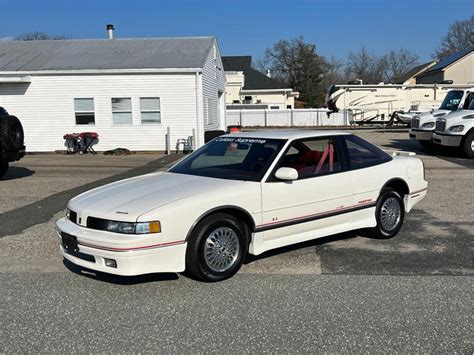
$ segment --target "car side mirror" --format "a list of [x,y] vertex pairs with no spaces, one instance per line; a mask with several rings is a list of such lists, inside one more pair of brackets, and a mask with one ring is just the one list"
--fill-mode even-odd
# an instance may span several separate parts
[[277,171],[276,170],[275,177],[280,180],[290,181],[297,180],[298,178],[298,173],[296,169],[288,167],[281,167]]

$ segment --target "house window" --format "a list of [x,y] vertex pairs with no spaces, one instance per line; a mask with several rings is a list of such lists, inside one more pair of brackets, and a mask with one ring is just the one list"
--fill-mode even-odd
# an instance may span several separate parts
[[112,112],[113,124],[132,124],[132,117],[131,98],[112,98]]
[[94,102],[94,98],[74,98],[75,119],[76,125],[80,125],[95,124]]
[[159,124],[161,123],[161,119],[160,98],[158,97],[148,97],[146,98],[140,98],[140,102],[141,120],[142,124],[154,123]]
[[278,109],[281,107],[277,106],[270,106],[270,109]]
[[238,104],[241,102],[238,100],[233,100],[232,104],[233,103],[234,104]]
[[214,114],[213,103],[213,99],[211,98],[207,98],[207,107],[205,119],[205,124],[209,124],[213,122],[214,120]]

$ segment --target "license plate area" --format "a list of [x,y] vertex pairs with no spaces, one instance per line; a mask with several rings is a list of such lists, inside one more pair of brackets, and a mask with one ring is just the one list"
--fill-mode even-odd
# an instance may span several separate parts
[[79,252],[77,237],[74,236],[63,232],[61,232],[61,238],[63,247],[66,252],[72,254]]

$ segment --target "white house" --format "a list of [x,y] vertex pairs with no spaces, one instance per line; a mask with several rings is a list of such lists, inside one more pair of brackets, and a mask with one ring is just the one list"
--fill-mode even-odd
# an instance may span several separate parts
[[299,93],[294,91],[286,85],[252,68],[251,63],[251,56],[223,56],[223,62],[226,78],[226,106],[228,110],[235,109],[293,109],[295,98],[298,98]]
[[24,127],[26,151],[50,151],[65,149],[63,134],[77,132],[97,132],[100,140],[96,150],[105,150],[122,147],[132,150],[165,150],[165,135],[169,126],[172,150],[178,139],[190,137],[195,131],[197,147],[204,143],[204,131],[223,128],[225,124],[225,75],[216,39],[212,37],[178,38],[29,41],[0,42],[0,106],[4,106],[11,114],[19,117]]

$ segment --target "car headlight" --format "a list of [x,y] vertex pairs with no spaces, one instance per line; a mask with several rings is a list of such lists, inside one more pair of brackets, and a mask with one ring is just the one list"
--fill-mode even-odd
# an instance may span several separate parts
[[449,128],[449,131],[452,132],[462,132],[464,129],[464,125],[455,125],[457,126],[453,126]]
[[139,234],[160,233],[161,231],[161,226],[159,221],[145,222],[139,222],[135,223],[131,222],[107,221],[105,228],[105,230],[112,232],[118,233],[129,234]]
[[429,128],[434,128],[435,126],[435,122],[429,122],[424,124],[423,123],[422,128],[431,129]]
[[468,114],[470,115],[466,115],[461,118],[465,119],[474,119],[474,114]]

